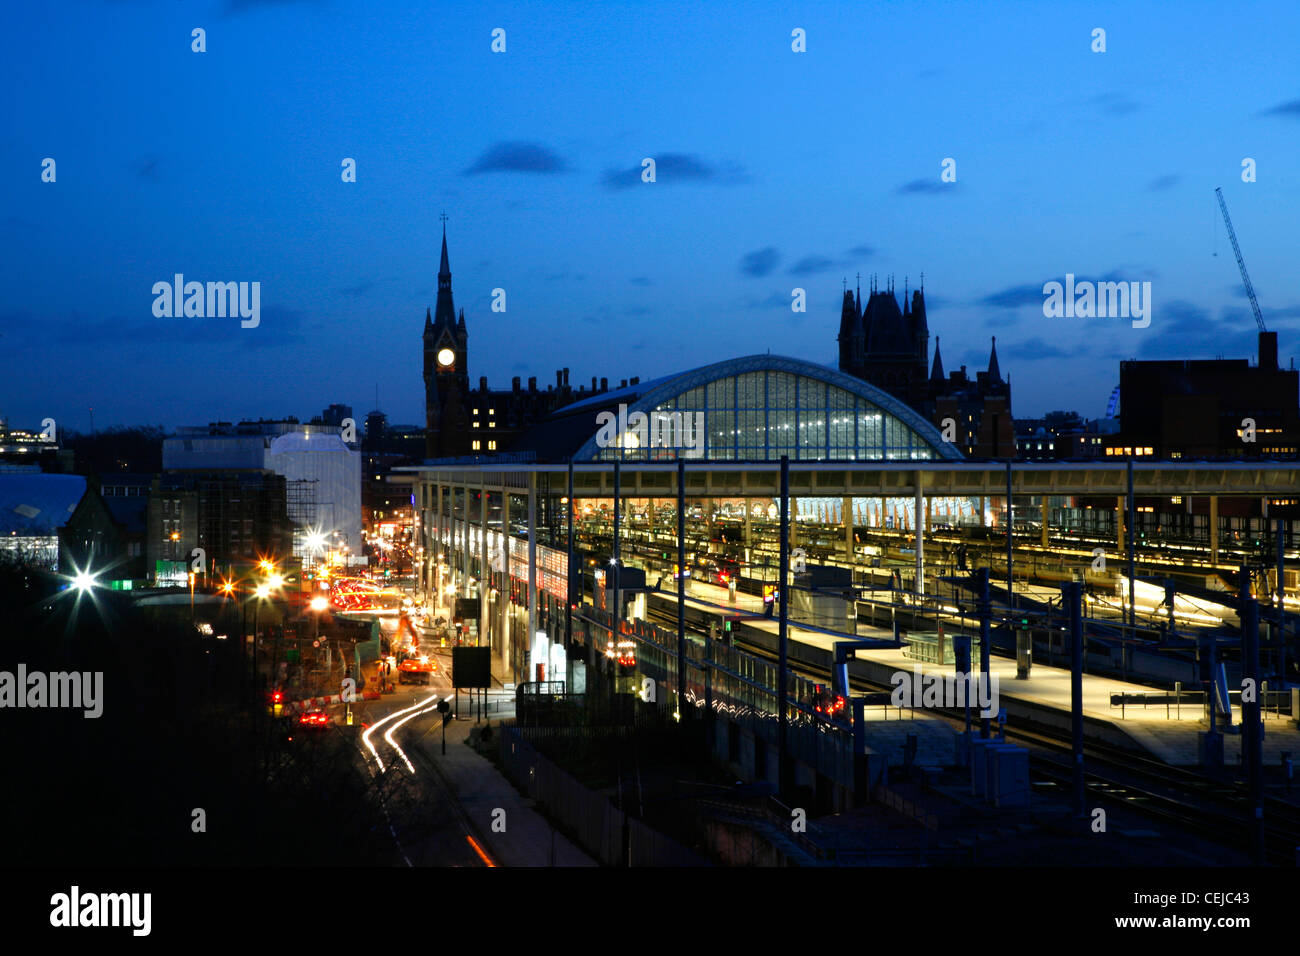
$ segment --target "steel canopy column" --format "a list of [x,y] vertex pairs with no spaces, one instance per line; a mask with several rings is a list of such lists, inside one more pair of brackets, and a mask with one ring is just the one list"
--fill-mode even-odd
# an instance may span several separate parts
[[[990,568],[981,568],[978,576],[979,590],[978,610],[980,630],[980,674],[981,686],[990,701],[992,696],[990,669],[991,619],[992,614],[990,580]],[[981,713],[981,738],[988,740],[991,736],[991,717],[984,714],[982,708]]]
[[[528,594],[529,607],[528,614],[529,627],[525,642],[525,660],[529,659],[533,640],[538,629],[537,550],[536,515],[536,473],[530,473],[528,484]],[[536,673],[529,674],[530,680],[536,680]]]
[[[1133,462],[1131,456],[1127,462],[1127,507],[1128,517],[1127,568],[1129,599],[1129,624],[1136,629],[1135,582],[1134,562],[1136,531]],[[1127,657],[1127,653],[1122,649],[1122,659]]]
[[511,575],[511,557],[510,512],[511,496],[508,488],[503,483],[502,504],[502,586],[501,606],[499,610],[501,621],[500,631],[502,642],[502,656],[510,661],[514,675],[518,679],[518,673],[514,665],[515,658],[511,639],[513,582]]
[[575,589],[574,568],[574,515],[576,504],[574,498],[574,471],[572,461],[569,461],[567,471],[567,544],[566,567],[566,593],[565,632],[566,652],[572,641],[572,608],[580,599],[580,593]]
[[479,600],[480,604],[477,645],[490,644],[487,632],[489,615],[488,596],[490,589],[491,572],[488,559],[488,496],[484,482],[480,480],[480,537]]
[[778,791],[783,799],[789,796],[787,762],[788,715],[787,708],[788,637],[788,606],[787,593],[789,574],[790,530],[789,458],[783,454],[780,466],[780,513],[778,597],[780,602],[779,609],[779,650],[777,683],[778,729]]
[[918,470],[915,475],[914,519],[915,531],[915,590],[918,596],[925,593],[924,569],[924,562],[925,506],[923,494],[923,483],[924,473]]
[[1283,689],[1286,685],[1287,663],[1287,650],[1284,627],[1285,589],[1285,568],[1284,557],[1285,521],[1279,517],[1275,522],[1276,532],[1276,588],[1275,595],[1276,637],[1274,642],[1278,649],[1278,673]]
[[1012,462],[1009,458],[1006,462],[1006,563],[1008,608],[1013,610],[1016,603],[1013,582],[1013,525]]
[[435,609],[440,609],[443,605],[443,600],[441,572],[444,556],[444,536],[446,532],[447,523],[444,516],[444,485],[439,481],[436,494],[437,503],[434,551],[434,563],[430,570],[432,585],[435,595]]
[[1253,700],[1248,702],[1243,693],[1242,706],[1243,759],[1246,765],[1251,812],[1252,857],[1256,864],[1264,863],[1264,841],[1262,787],[1262,738],[1259,669],[1259,601],[1249,595],[1249,571],[1243,568],[1241,572],[1241,613],[1242,643],[1241,647],[1243,678],[1251,682],[1254,689]]
[[471,553],[470,532],[470,519],[471,515],[470,492],[467,482],[463,487],[464,494],[462,519],[461,556],[462,573],[459,593],[468,596],[468,579],[470,575],[470,557]]
[[854,516],[852,510],[852,499],[846,496],[842,498],[841,509],[846,557],[851,569],[856,563],[854,541]]
[[621,504],[621,463],[616,460],[614,466],[614,486],[611,570],[609,576],[612,586],[613,599],[612,606],[614,629],[611,636],[615,644],[615,653],[617,654],[617,644],[621,636],[620,553]]
[[1219,533],[1218,496],[1212,494],[1209,498],[1209,521],[1211,564],[1216,567],[1219,563]]
[[1077,582],[1070,582],[1063,587],[1063,597],[1069,609],[1071,641],[1071,711],[1072,745],[1074,764],[1074,807],[1077,815],[1085,814],[1084,768],[1083,763],[1083,724],[1082,701],[1083,627],[1081,608],[1082,585]]
[[[686,697],[687,675],[685,651],[686,647],[685,614],[685,578],[684,574],[685,550],[685,461],[679,457],[677,464],[677,613],[678,669],[677,691],[679,712],[684,714],[686,707]],[[706,714],[706,721],[711,716]]]

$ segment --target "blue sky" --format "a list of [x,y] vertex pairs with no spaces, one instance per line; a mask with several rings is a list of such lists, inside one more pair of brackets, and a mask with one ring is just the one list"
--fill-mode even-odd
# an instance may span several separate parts
[[[833,363],[842,279],[858,273],[926,280],[931,332],[941,337],[946,368],[984,366],[993,334],[1021,417],[1061,407],[1101,415],[1123,358],[1255,356],[1255,330],[1212,193],[1222,185],[1269,327],[1278,331],[1283,362],[1300,353],[1300,283],[1294,265],[1300,205],[1300,4],[762,3],[480,4],[255,0],[185,3],[116,1],[14,7],[0,41],[0,171],[4,253],[0,260],[0,417],[29,426],[48,416],[72,428],[132,423],[175,425],[251,416],[312,415],[332,402],[384,409],[395,422],[423,421],[420,329],[435,295],[441,212],[446,210],[454,289],[470,330],[469,376],[506,388],[514,374],[548,383],[566,365],[573,381],[655,375],[763,350]],[[1153,316],[1146,330],[1119,319],[1044,319],[1041,286],[1066,274],[1152,282]],[[180,272],[192,280],[261,282],[261,326],[242,330],[237,319],[155,319],[151,286]],[[657,183],[639,181],[642,158],[657,157]],[[807,313],[791,313],[793,288],[807,289]],[[357,183],[341,182],[342,158],[357,160]],[[957,183],[939,182],[944,158],[956,159]],[[191,52],[192,28],[206,29],[207,53]],[[1241,182],[1242,158],[1256,160],[1258,182]],[[507,313],[490,312],[491,292],[506,289]],[[793,28],[806,30],[807,53],[791,52]],[[1106,53],[1091,52],[1093,28],[1106,29]],[[43,158],[56,159],[56,183],[41,182]],[[495,27],[506,30],[506,53],[490,51]]]

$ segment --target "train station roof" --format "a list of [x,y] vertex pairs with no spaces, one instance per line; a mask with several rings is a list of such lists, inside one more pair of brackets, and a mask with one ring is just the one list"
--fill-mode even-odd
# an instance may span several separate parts
[[617,461],[640,462],[688,460],[725,461],[765,461],[787,456],[792,460],[859,461],[957,460],[963,457],[926,419],[901,400],[861,380],[822,365],[783,356],[755,355],[719,362],[610,391],[561,408],[521,438],[511,451],[534,454],[537,461]]

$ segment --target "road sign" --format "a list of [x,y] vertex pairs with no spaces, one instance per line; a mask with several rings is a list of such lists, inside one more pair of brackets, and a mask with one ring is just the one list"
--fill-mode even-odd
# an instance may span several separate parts
[[490,647],[457,647],[453,648],[452,675],[453,686],[457,688],[490,688],[491,682]]

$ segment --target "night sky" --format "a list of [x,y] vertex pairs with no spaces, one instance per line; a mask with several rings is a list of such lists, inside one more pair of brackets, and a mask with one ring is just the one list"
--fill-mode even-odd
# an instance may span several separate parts
[[[1300,191],[1300,4],[979,3],[846,4],[302,2],[220,2],[117,2],[11,5],[0,41],[0,171],[4,253],[0,260],[0,418],[31,427],[49,415],[68,429],[119,424],[183,425],[261,416],[312,416],[333,401],[352,405],[359,418],[378,403],[394,422],[423,424],[420,331],[435,294],[442,211],[446,211],[455,303],[467,312],[471,382],[535,375],[543,388],[566,365],[573,379],[650,377],[763,350],[833,364],[843,280],[858,273],[926,283],[931,333],[940,335],[946,368],[985,366],[992,334],[1021,418],[1061,407],[1100,416],[1124,357],[1255,357],[1255,329],[1212,192],[1221,184],[1269,327],[1278,331],[1283,365],[1300,352],[1300,283],[1295,268]],[[1120,319],[1044,319],[1042,284],[1065,276],[1151,281],[1155,312],[1147,330]],[[151,286],[179,272],[189,280],[261,282],[261,326],[243,330],[237,318],[155,318]],[[641,183],[642,158],[657,158],[657,183]],[[793,288],[807,289],[807,313],[791,313]],[[956,159],[957,183],[941,183],[941,161]],[[1256,160],[1258,182],[1241,182],[1242,158]],[[806,30],[807,53],[791,52],[793,28]],[[343,158],[356,159],[357,182],[341,182]],[[1091,52],[1093,28],[1106,29],[1106,53]],[[191,51],[193,28],[206,29],[206,53]],[[506,289],[507,312],[490,311],[496,287]],[[496,27],[506,30],[506,53],[490,51]],[[56,160],[56,182],[41,182],[44,158]]]

